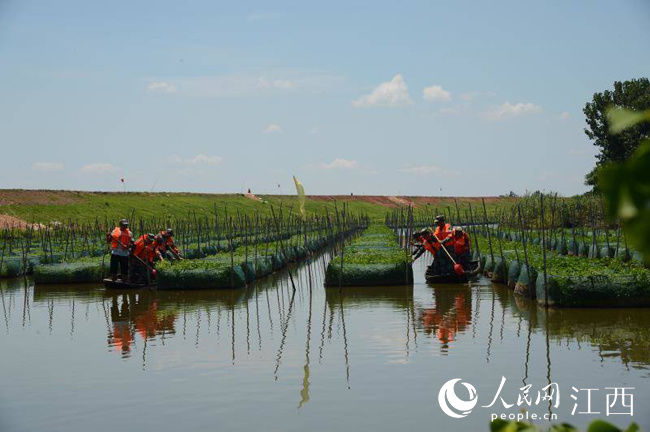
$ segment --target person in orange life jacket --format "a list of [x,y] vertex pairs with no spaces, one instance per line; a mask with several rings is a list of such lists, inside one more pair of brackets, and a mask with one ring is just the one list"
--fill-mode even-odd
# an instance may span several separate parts
[[433,238],[433,232],[430,228],[426,228],[413,234],[413,239],[416,243],[416,249],[413,253],[413,260],[417,259],[426,251],[428,251],[435,256],[436,249],[434,248],[434,244],[437,243]]
[[448,243],[451,239],[451,224],[445,223],[445,219],[444,215],[438,215],[434,220],[434,225],[435,229],[433,233],[433,238],[432,239],[433,243],[432,246],[435,252],[433,252],[434,257],[440,248],[440,243],[445,244],[445,247],[447,247],[446,243]]
[[106,239],[107,243],[110,243],[111,250],[110,269],[111,278],[114,282],[118,277],[118,264],[120,268],[120,278],[127,281],[128,277],[129,258],[131,245],[133,241],[133,236],[129,228],[129,222],[125,219],[121,219],[119,225],[112,232],[108,234]]
[[165,243],[163,251],[162,249],[163,255],[168,249],[171,253],[173,258],[180,260],[183,259],[178,247],[174,244],[173,239],[173,231],[170,227],[168,229],[161,231],[160,234],[163,238]]
[[151,266],[153,266],[155,258],[162,260],[162,256],[159,250],[157,250],[155,242],[155,236],[152,234],[147,234],[139,237],[137,241],[135,242],[133,251],[133,255],[139,258],[146,263]]
[[137,241],[135,242],[133,250],[133,256],[138,258],[133,260],[134,268],[132,278],[140,282],[146,282],[150,279],[147,278],[147,272],[151,272],[155,265],[154,261],[156,257],[162,261],[162,257],[155,244],[155,236],[152,234],[147,234],[139,237]]
[[470,248],[471,244],[469,235],[462,228],[457,226],[453,228],[452,235],[454,251],[459,263],[465,267],[471,260]]
[[160,260],[163,260],[168,257],[166,252],[167,250],[166,239],[161,235],[163,234],[157,234],[154,238],[154,245],[156,253]]

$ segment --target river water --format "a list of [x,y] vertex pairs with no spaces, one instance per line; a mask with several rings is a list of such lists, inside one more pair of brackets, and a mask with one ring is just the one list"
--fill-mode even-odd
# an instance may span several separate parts
[[[22,280],[1,282],[0,363],[0,431],[113,431],[117,430],[196,431],[251,431],[360,430],[389,431],[414,429],[487,431],[491,414],[519,414],[525,407],[528,415],[557,416],[556,422],[568,422],[582,427],[598,417],[622,426],[634,421],[650,431],[650,314],[644,309],[543,310],[484,279],[469,285],[428,286],[423,279],[426,262],[415,262],[415,285],[402,287],[322,288],[327,255],[293,269],[295,292],[285,271],[242,290],[207,292],[108,291],[99,285],[37,286]],[[474,408],[460,420],[443,413],[438,399],[442,385],[455,378],[472,385],[477,394]],[[443,399],[453,415],[464,411],[453,398],[472,400],[469,390],[459,381]],[[591,388],[591,407],[587,408],[587,388]],[[501,392],[490,406],[502,381]]]

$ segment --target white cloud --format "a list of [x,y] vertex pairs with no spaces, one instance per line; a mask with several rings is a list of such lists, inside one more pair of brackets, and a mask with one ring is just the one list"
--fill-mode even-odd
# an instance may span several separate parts
[[494,106],[484,113],[484,117],[491,120],[502,120],[513,117],[523,115],[541,112],[542,108],[539,106],[529,102],[527,103],[519,103],[511,104],[510,102],[506,102],[498,106]]
[[396,74],[391,81],[383,82],[373,90],[370,94],[362,96],[352,102],[353,106],[358,107],[372,107],[376,106],[389,107],[399,107],[413,103],[408,92],[408,88],[401,74]]
[[151,92],[160,93],[167,93],[165,94],[175,93],[177,90],[175,86],[167,82],[159,81],[154,82],[150,82],[147,87],[147,91]]
[[458,171],[452,170],[447,169],[436,165],[416,165],[403,168],[398,171],[411,174],[420,175],[435,175],[439,176],[452,177],[458,175]]
[[81,168],[81,172],[85,174],[104,174],[113,173],[117,171],[117,167],[109,163],[93,163],[85,165]]
[[451,93],[445,90],[439,85],[434,85],[429,87],[425,87],[423,90],[423,99],[430,101],[451,101]]
[[270,124],[264,128],[262,132],[266,134],[279,133],[280,133],[284,130],[278,124],[274,124],[272,123]]
[[332,162],[328,163],[321,163],[321,168],[326,169],[353,169],[358,167],[357,161],[344,159],[340,158],[335,158]]
[[32,170],[45,172],[62,171],[64,168],[64,164],[56,162],[36,162],[32,164]]

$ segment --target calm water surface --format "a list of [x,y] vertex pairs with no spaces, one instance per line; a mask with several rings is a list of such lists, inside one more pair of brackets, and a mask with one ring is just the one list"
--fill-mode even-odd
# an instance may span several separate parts
[[[0,340],[0,431],[82,431],[149,430],[164,431],[267,430],[271,431],[352,430],[390,431],[426,428],[432,430],[488,430],[490,412],[518,412],[518,408],[505,409],[499,399],[492,408],[480,408],[492,401],[503,375],[506,379],[501,395],[507,403],[515,403],[522,387],[530,383],[534,402],[528,412],[549,413],[548,402],[534,403],[538,390],[552,381],[560,386],[560,406],[550,410],[561,420],[582,426],[597,417],[605,417],[606,387],[634,387],[634,416],[610,416],[607,420],[623,425],[633,420],[650,431],[650,315],[644,309],[602,309],[545,311],[484,280],[468,286],[429,286],[423,281],[424,262],[415,263],[416,280],[414,286],[398,287],[323,289],[324,257],[292,270],[297,289],[294,293],[285,272],[242,290],[206,292],[107,291],[101,286],[36,286],[22,281],[1,281]],[[442,412],[437,402],[440,386],[451,378],[461,378],[478,389],[478,406],[464,419],[452,419]],[[571,387],[602,389],[592,395],[592,409],[601,415],[572,414]],[[456,392],[464,397],[459,383]]]

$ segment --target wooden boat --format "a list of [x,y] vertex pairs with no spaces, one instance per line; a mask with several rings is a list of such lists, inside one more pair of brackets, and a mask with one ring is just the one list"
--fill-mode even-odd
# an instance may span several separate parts
[[480,263],[477,259],[473,261],[470,261],[469,267],[470,269],[465,271],[464,273],[460,275],[455,273],[437,274],[433,274],[431,266],[427,268],[425,275],[426,283],[439,283],[437,284],[445,283],[466,283],[480,273]]
[[135,283],[121,280],[121,279],[114,280],[110,278],[104,278],[103,281],[104,286],[109,289],[133,289],[152,288],[156,288],[157,285],[155,281],[153,281],[149,284],[145,283]]

